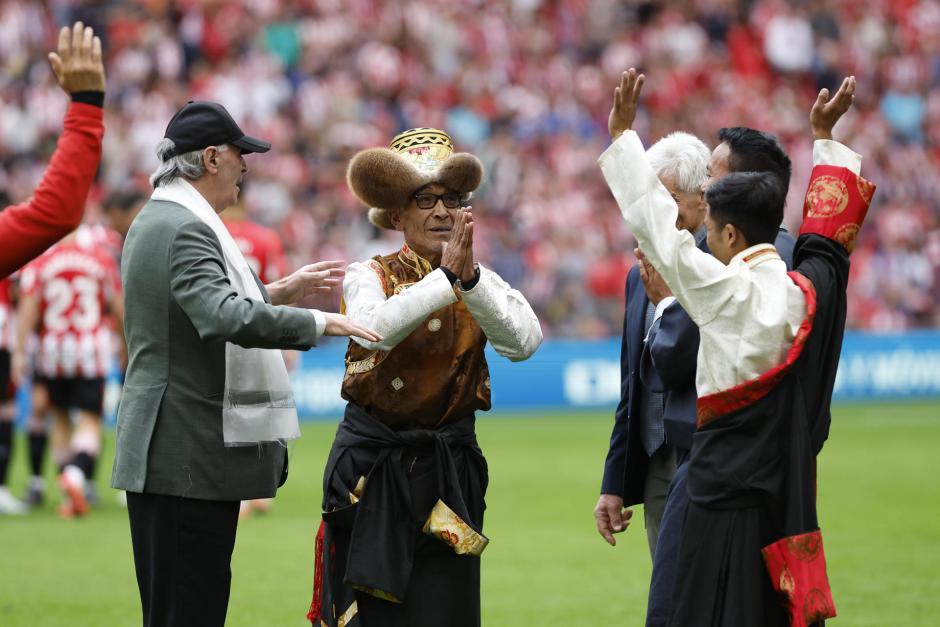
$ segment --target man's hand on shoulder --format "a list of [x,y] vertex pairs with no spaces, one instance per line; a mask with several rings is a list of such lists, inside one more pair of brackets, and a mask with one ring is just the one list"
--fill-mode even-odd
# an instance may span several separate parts
[[831,140],[833,128],[838,121],[849,109],[853,103],[856,86],[856,80],[853,75],[845,78],[836,94],[830,99],[829,90],[824,88],[819,93],[810,113],[810,123],[815,140]]
[[639,98],[645,78],[644,74],[637,74],[635,68],[631,68],[622,74],[619,86],[615,88],[612,108],[609,115],[608,128],[612,142],[614,141],[624,132],[631,129],[636,116]]
[[92,27],[86,27],[79,20],[72,28],[62,27],[59,34],[57,52],[49,52],[48,59],[62,89],[69,94],[88,91],[105,92],[105,71],[103,66],[101,41],[94,33]]
[[611,494],[601,494],[594,509],[594,516],[599,534],[612,546],[617,545],[613,534],[625,531],[629,525],[633,514],[633,510],[624,508],[622,497]]

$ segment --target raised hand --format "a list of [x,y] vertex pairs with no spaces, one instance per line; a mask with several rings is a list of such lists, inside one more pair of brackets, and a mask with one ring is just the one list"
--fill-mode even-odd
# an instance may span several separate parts
[[609,494],[601,494],[593,512],[598,532],[611,546],[617,545],[613,534],[619,533],[626,530],[629,525],[633,513],[632,509],[624,509],[623,500],[620,496]]
[[670,289],[658,271],[657,271],[638,247],[634,252],[639,264],[639,274],[645,290],[650,301],[655,307],[662,299],[673,295]]
[[342,314],[327,312],[322,312],[326,320],[326,324],[324,335],[333,336],[347,336],[358,337],[371,342],[378,342],[382,341],[383,337],[375,332],[354,322],[346,316]]
[[292,274],[266,286],[272,303],[276,305],[292,305],[310,295],[329,293],[342,285],[342,281],[345,274],[345,261],[322,261],[303,266]]
[[441,260],[441,265],[463,280],[467,263],[468,251],[471,256],[470,266],[472,278],[472,215],[464,209],[459,209],[456,214],[450,240],[444,244]]
[[466,216],[465,254],[463,267],[459,275],[461,282],[465,283],[470,281],[475,277],[476,273],[474,266],[473,247],[473,228],[474,230],[473,215],[471,212],[472,207],[469,206],[461,210]]
[[841,117],[853,105],[856,82],[854,75],[845,78],[836,94],[830,99],[828,89],[824,88],[820,91],[810,113],[810,122],[813,134],[815,139],[832,139],[832,129]]
[[84,91],[94,91],[103,92],[105,88],[105,73],[102,58],[102,48],[100,38],[95,36],[91,27],[86,27],[78,20],[71,29],[64,27],[60,30],[57,51],[48,53],[48,59],[61,87],[69,94]]
[[615,88],[614,93],[613,105],[609,115],[608,124],[608,129],[612,140],[616,140],[623,132],[631,129],[635,118],[640,94],[645,78],[644,74],[638,74],[634,68],[622,73],[619,86]]

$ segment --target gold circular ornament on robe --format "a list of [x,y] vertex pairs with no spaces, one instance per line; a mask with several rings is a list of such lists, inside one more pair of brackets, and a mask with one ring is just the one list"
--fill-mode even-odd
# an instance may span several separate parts
[[800,560],[804,562],[810,562],[816,559],[820,550],[821,546],[820,536],[816,533],[808,533],[793,537],[787,539],[787,543],[788,551]]
[[853,223],[848,223],[839,228],[834,235],[833,239],[843,246],[849,254],[854,250],[858,233],[860,229],[860,225]]
[[832,217],[844,211],[848,203],[849,193],[847,186],[840,178],[830,175],[823,175],[813,181],[806,195],[806,208],[808,217],[821,218]]
[[790,594],[795,590],[795,582],[793,577],[788,568],[784,566],[779,578],[779,589],[784,592]]
[[442,326],[441,320],[437,318],[433,318],[427,323],[427,327],[430,332],[436,332],[440,330]]

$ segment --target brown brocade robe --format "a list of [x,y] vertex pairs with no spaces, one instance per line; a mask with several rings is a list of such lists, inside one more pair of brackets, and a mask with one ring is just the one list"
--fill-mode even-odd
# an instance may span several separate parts
[[[349,343],[342,394],[350,402],[337,432],[324,475],[323,522],[317,537],[314,597],[308,617],[316,626],[478,626],[480,622],[480,583],[479,556],[489,540],[482,533],[487,466],[475,438],[474,411],[490,409],[490,381],[484,350],[488,339],[499,354],[514,360],[526,359],[542,341],[537,319],[523,296],[492,272],[480,266],[480,280],[469,291],[450,284],[442,273],[405,246],[400,251],[349,267],[344,292],[348,316],[385,335],[385,344]],[[388,306],[377,318],[360,306],[362,299],[377,307]]]
[[[458,301],[429,315],[411,334],[392,351],[370,350],[351,340],[346,357],[346,372],[342,388],[342,397],[364,408],[373,416],[394,429],[423,427],[436,428],[455,420],[471,415],[476,410],[490,410],[490,379],[484,352],[487,338],[462,300]],[[402,250],[383,257],[377,256],[369,263],[380,277],[387,297],[403,292],[429,274],[431,269],[429,264],[406,247]]]

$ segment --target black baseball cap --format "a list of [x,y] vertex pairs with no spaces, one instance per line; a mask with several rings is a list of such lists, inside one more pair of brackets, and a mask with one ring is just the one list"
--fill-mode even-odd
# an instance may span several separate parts
[[236,146],[244,153],[262,153],[270,150],[271,144],[245,134],[240,128],[226,109],[220,104],[214,102],[190,100],[178,111],[170,121],[166,129],[165,138],[171,139],[175,145],[174,156],[208,147],[229,144]]

